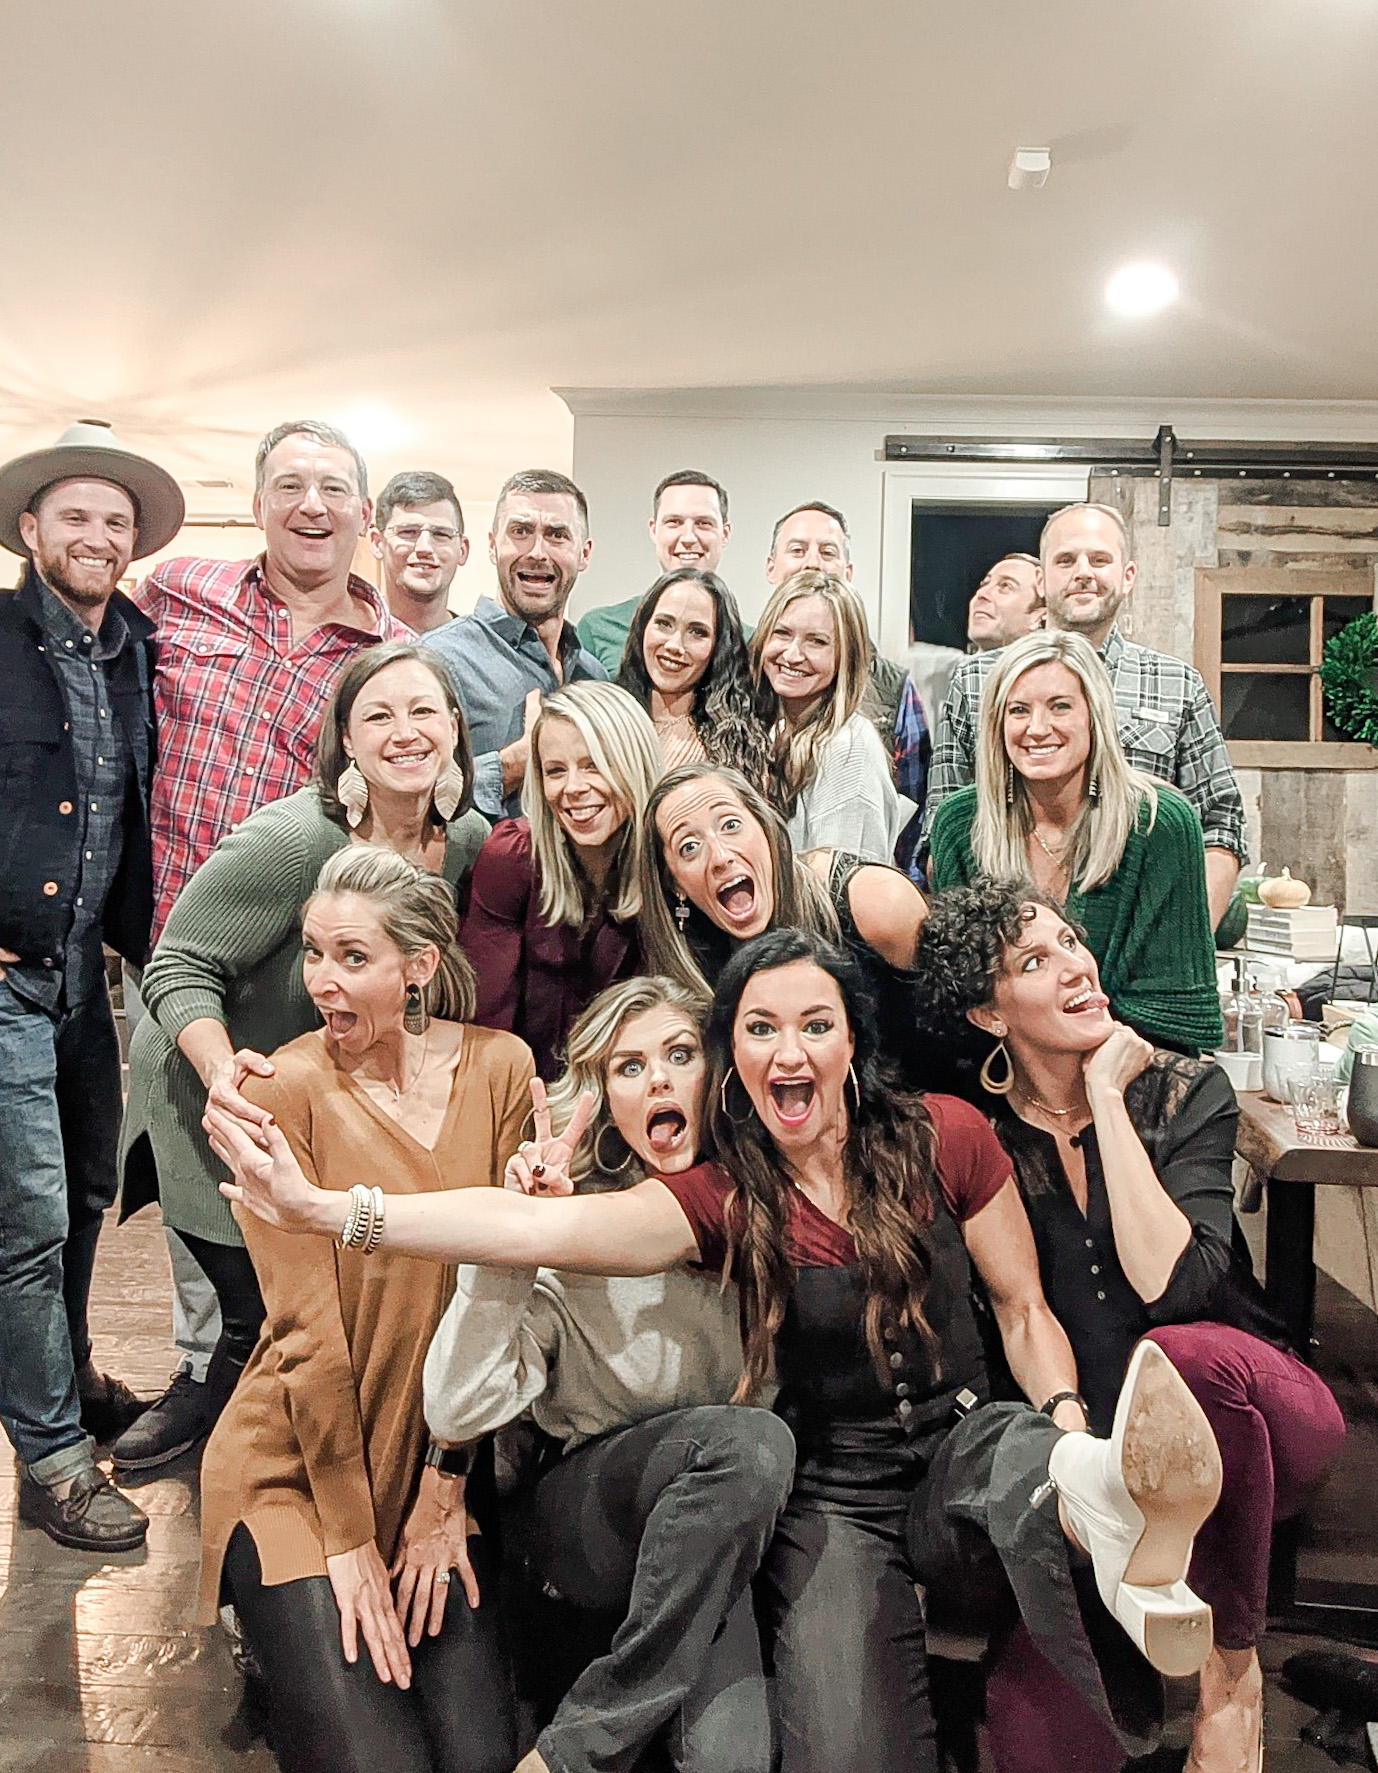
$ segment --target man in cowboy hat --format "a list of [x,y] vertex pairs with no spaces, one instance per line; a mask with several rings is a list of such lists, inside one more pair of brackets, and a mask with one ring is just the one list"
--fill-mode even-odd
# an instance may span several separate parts
[[154,732],[152,623],[116,590],[132,559],[166,546],[181,526],[185,506],[178,485],[163,469],[119,446],[107,424],[85,420],[67,429],[55,447],[23,455],[0,470],[0,542],[29,561],[20,587],[0,594],[0,649],[8,682],[0,720],[0,1212],[0,1418],[20,1460],[19,1514],[63,1545],[105,1553],[142,1544],[148,1518],[110,1483],[95,1461],[95,1443],[116,1439],[145,1407],[122,1383],[98,1372],[91,1359],[87,1303],[103,1212],[114,1200],[121,1101],[120,1056],[105,978],[103,940],[140,966],[148,948],[152,909],[149,803]]

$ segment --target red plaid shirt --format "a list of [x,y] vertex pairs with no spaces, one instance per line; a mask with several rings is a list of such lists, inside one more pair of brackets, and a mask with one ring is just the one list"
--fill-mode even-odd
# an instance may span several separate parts
[[340,670],[363,646],[415,636],[391,615],[374,586],[351,574],[350,591],[375,611],[378,627],[373,633],[331,621],[293,645],[290,612],[265,586],[261,557],[247,563],[181,558],[164,563],[138,588],[134,599],[156,624],[159,655],[154,688],[158,728],[158,762],[152,790],[151,827],[155,889],[154,941],[160,933],[179,891],[224,835],[257,808],[303,787],[312,776],[319,719]]

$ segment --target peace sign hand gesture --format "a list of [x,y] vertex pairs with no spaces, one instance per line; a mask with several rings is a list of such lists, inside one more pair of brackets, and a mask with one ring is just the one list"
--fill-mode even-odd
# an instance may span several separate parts
[[567,1195],[573,1192],[571,1170],[573,1159],[594,1112],[597,1099],[592,1091],[582,1092],[569,1124],[558,1137],[552,1135],[550,1110],[545,1086],[540,1077],[533,1077],[530,1084],[534,1113],[535,1138],[521,1144],[507,1163],[504,1174],[504,1187],[510,1190],[539,1195]]

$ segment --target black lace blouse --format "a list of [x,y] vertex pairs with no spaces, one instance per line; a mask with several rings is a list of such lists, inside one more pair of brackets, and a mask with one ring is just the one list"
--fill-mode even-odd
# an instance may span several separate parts
[[1167,1193],[1191,1222],[1191,1236],[1161,1296],[1143,1302],[1124,1275],[1116,1252],[1106,1184],[1093,1124],[1078,1135],[1086,1170],[1087,1208],[1084,1215],[1075,1201],[1053,1136],[1020,1119],[1006,1101],[994,1115],[995,1129],[1010,1158],[1035,1236],[1045,1296],[1071,1340],[1094,1432],[1108,1433],[1119,1388],[1133,1346],[1148,1329],[1165,1324],[1211,1321],[1253,1334],[1276,1347],[1290,1347],[1285,1329],[1266,1304],[1235,1217],[1231,1176],[1238,1108],[1230,1081],[1215,1064],[1159,1049],[1147,1069],[1124,1093],[1129,1116]]

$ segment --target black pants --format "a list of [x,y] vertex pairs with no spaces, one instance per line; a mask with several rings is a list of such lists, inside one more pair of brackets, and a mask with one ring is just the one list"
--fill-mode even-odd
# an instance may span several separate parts
[[183,1230],[178,1234],[212,1285],[220,1308],[222,1327],[214,1358],[231,1362],[241,1371],[258,1340],[266,1314],[266,1310],[251,1259],[243,1246],[217,1244]]
[[1022,1618],[1040,1649],[1131,1754],[1152,1749],[1162,1722],[1163,1684],[1098,1600],[1088,1564],[1072,1552],[1058,1521],[1055,1497],[1046,1481],[1048,1456],[1060,1432],[1049,1419],[1023,1405],[995,1402],[978,1410],[925,1446],[900,1444],[879,1424],[844,1425],[800,1455],[795,1487],[759,1581],[781,1747],[781,1773],[937,1773],[938,1759],[928,1686],[924,1613],[914,1587],[921,1583],[934,1619],[965,1630],[1000,1631]]
[[497,1562],[486,1537],[470,1538],[469,1548],[484,1603],[471,1611],[457,1581],[452,1583],[441,1633],[411,1650],[412,1684],[406,1692],[379,1680],[360,1635],[358,1662],[348,1665],[342,1651],[339,1612],[328,1578],[319,1576],[265,1587],[253,1537],[241,1523],[231,1536],[224,1564],[224,1583],[265,1676],[274,1745],[282,1773],[510,1773],[516,1759],[516,1736],[507,1670],[496,1624]]
[[538,1483],[532,1521],[532,1555],[539,1581],[579,1608],[622,1615],[610,1648],[579,1675],[536,1745],[553,1773],[626,1773],[656,1733],[664,1733],[674,1765],[693,1773],[769,1773],[770,1723],[749,1586],[789,1493],[794,1457],[793,1438],[783,1421],[765,1410],[721,1405],[673,1411],[600,1437],[565,1455]]

